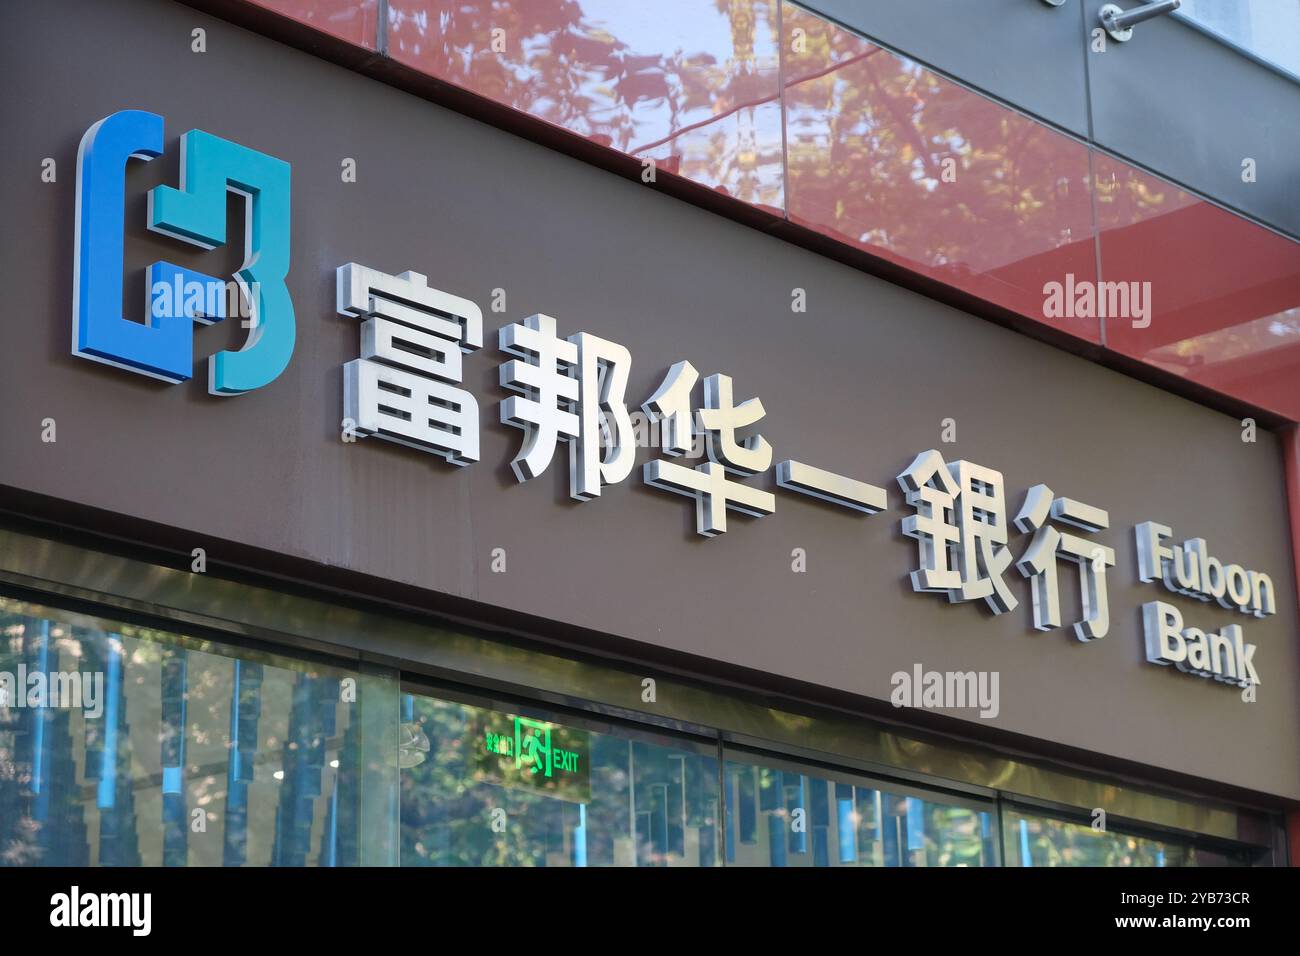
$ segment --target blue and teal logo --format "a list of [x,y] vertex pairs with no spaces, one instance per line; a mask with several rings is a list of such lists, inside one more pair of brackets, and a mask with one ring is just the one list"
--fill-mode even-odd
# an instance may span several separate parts
[[[151,160],[164,152],[164,121],[160,115],[128,109],[111,115],[92,125],[83,136],[78,153],[73,308],[73,354],[173,383],[189,380],[194,369],[193,322],[211,324],[229,316],[224,281],[162,260],[148,267],[149,304],[144,323],[122,316],[125,180],[128,159]],[[290,263],[290,166],[284,161],[197,129],[181,136],[180,189],[158,185],[148,193],[147,229],[210,251],[226,243],[228,191],[246,199],[243,266],[232,277],[246,304],[248,336],[241,350],[219,352],[209,359],[209,391],[218,396],[239,394],[271,383],[287,366],[293,353],[296,331],[293,307],[285,282]]]

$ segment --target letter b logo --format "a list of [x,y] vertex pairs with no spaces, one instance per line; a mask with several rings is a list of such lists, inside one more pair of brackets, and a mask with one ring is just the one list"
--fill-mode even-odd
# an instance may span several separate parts
[[[131,157],[150,160],[163,152],[163,117],[145,111],[127,110],[110,115],[92,126],[82,138],[78,156],[74,266],[73,354],[174,383],[190,379],[194,367],[191,321],[208,323],[225,318],[221,297],[209,294],[221,281],[166,262],[156,262],[147,270],[152,304],[145,323],[133,322],[120,315],[123,283],[123,217],[126,163]],[[191,130],[182,136],[181,189],[160,185],[149,192],[148,229],[208,250],[226,242],[226,194],[231,191],[246,199],[244,264],[234,276],[250,306],[249,334],[242,350],[217,352],[209,361],[209,391],[216,395],[234,395],[269,384],[289,365],[296,334],[293,306],[284,283],[290,264],[290,167],[286,162],[199,130]],[[181,285],[209,290],[205,307],[159,308],[159,298],[173,282],[179,293]]]

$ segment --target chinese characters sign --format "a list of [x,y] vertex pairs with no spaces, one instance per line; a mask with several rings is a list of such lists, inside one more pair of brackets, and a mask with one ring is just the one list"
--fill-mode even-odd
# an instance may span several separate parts
[[[950,603],[982,601],[995,616],[1020,607],[1018,579],[1031,598],[1033,627],[1042,632],[1068,627],[1080,642],[1104,639],[1112,628],[1106,572],[1116,565],[1116,550],[1093,537],[1110,529],[1110,513],[1039,483],[1025,490],[1014,513],[1002,472],[969,460],[946,461],[938,450],[928,448],[895,477],[908,511],[900,530],[916,542],[911,584],[916,592],[944,594]],[[410,271],[394,276],[350,262],[337,269],[337,311],[361,320],[360,357],[344,365],[345,427],[431,452],[461,467],[479,460],[479,403],[461,385],[461,356],[483,345],[482,313],[473,302],[429,287],[424,276]],[[752,481],[774,467],[777,490],[819,498],[858,516],[878,514],[889,506],[885,488],[791,459],[780,460],[759,430],[766,413],[761,398],[749,397],[722,371],[704,376],[685,358],[673,364],[640,408],[659,434],[640,476],[645,485],[693,500],[698,534],[709,538],[727,533],[729,512],[759,519],[776,512],[777,495]],[[498,330],[499,384],[512,394],[499,403],[499,422],[523,432],[511,467],[519,483],[536,479],[550,468],[560,443],[567,445],[571,498],[587,503],[601,496],[602,487],[630,480],[638,445],[626,394],[632,358],[626,347],[583,331],[563,337],[556,319],[539,313]],[[1170,589],[1262,617],[1275,612],[1272,582],[1265,575],[1207,558],[1203,539],[1169,549],[1159,543],[1172,532],[1149,521],[1136,529],[1143,582],[1162,578]],[[1148,661],[1249,688],[1261,683],[1239,625],[1231,625],[1214,635],[1185,625],[1176,607],[1155,600],[1142,608]],[[524,761],[526,745],[531,769],[552,752],[535,736],[490,752]],[[1058,578],[1062,566],[1078,573],[1080,606],[1074,614],[1063,611]],[[1012,527],[1030,540],[1018,555],[1010,549]]]

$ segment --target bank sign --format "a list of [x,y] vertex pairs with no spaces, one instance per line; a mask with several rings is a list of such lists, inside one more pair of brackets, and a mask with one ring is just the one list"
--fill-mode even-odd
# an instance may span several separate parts
[[[82,139],[78,164],[73,354],[174,383],[189,378],[193,368],[192,326],[246,308],[249,335],[242,350],[215,354],[209,361],[209,391],[232,396],[271,383],[290,362],[295,336],[295,314],[283,281],[289,268],[289,166],[277,159],[195,129],[181,137],[181,188],[159,186],[149,192],[148,229],[208,250],[226,242],[225,197],[231,191],[247,200],[245,258],[228,302],[225,281],[160,261],[149,267],[146,322],[121,316],[124,182],[127,159],[156,157],[163,149],[163,120],[155,114],[124,110],[94,124]],[[639,445],[656,450],[639,475],[645,485],[692,500],[697,532],[706,538],[728,533],[730,513],[760,519],[775,512],[777,496],[752,481],[774,467],[777,491],[815,497],[859,518],[887,509],[885,488],[793,459],[777,460],[772,446],[756,431],[766,414],[760,397],[739,400],[733,378],[718,370],[703,377],[685,357],[668,368],[660,386],[631,412],[626,393],[632,359],[627,347],[587,332],[563,335],[557,318],[538,313],[498,329],[499,383],[513,394],[499,404],[499,423],[523,432],[511,469],[520,483],[545,474],[561,444],[567,446],[570,496],[585,503],[601,497],[602,488],[631,478]],[[912,588],[957,603],[982,601],[998,616],[1021,605],[1012,583],[1019,578],[1030,594],[1035,630],[1052,631],[1068,626],[1079,641],[1099,641],[1111,631],[1106,573],[1116,564],[1114,549],[1092,536],[1109,529],[1109,512],[1038,483],[1027,489],[1013,513],[1001,471],[927,449],[895,478],[911,513],[901,519],[901,531],[916,541]],[[477,398],[463,387],[462,361],[484,345],[483,315],[476,302],[430,286],[426,275],[347,262],[336,269],[336,311],[359,322],[359,356],[342,367],[344,441],[372,437],[402,444],[462,468],[478,462],[481,416]],[[1134,528],[1140,580],[1259,619],[1276,613],[1276,590],[1268,574],[1213,556],[1201,537],[1175,544],[1172,528],[1149,520]],[[1147,660],[1244,689],[1249,700],[1260,682],[1253,645],[1236,622],[1208,632],[1167,601],[1153,599],[1141,609]],[[1065,615],[1057,586],[1061,567],[1078,574],[1082,608]],[[1009,548],[1012,526],[1030,541],[1017,556]]]

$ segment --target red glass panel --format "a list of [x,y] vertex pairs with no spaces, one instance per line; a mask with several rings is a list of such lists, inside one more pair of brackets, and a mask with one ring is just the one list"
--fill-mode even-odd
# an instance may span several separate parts
[[396,60],[484,97],[545,120],[608,147],[641,158],[653,158],[658,167],[750,203],[782,211],[784,186],[779,95],[777,0],[738,0],[730,3],[672,0],[645,3],[605,0],[389,0],[389,52]]
[[337,37],[355,45],[374,50],[377,44],[377,14],[378,0],[246,0],[254,5],[267,9],[307,25],[321,32]]
[[1293,420],[1300,420],[1300,245],[1112,157],[1097,153],[1095,161],[1101,273],[1105,282],[1149,283],[1150,321],[1118,318],[1106,319],[1106,343],[1109,348]]
[[787,203],[791,219],[903,266],[1090,341],[1100,342],[1099,323],[1093,318],[1047,318],[1044,311],[1046,282],[1096,280],[1096,259],[1089,188],[1088,150],[1084,145],[787,3],[784,7],[788,170]]
[[[675,173],[900,265],[1028,317],[1293,420],[1300,418],[1300,245],[1137,170],[782,0],[664,0],[654,5],[613,0],[389,0],[389,54],[415,69]],[[1151,324],[1136,314],[1106,318],[1049,315],[1046,285],[1097,281],[1111,282],[1150,284]],[[248,0],[335,36],[373,50],[378,0]]]

